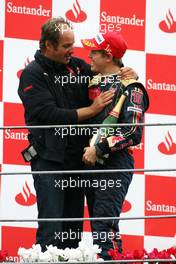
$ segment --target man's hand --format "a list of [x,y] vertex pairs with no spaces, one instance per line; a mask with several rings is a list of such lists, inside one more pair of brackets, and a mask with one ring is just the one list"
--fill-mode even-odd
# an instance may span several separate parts
[[115,91],[114,89],[110,89],[109,91],[103,92],[94,100],[92,104],[88,107],[81,108],[76,110],[77,112],[78,117],[78,121],[82,121],[93,117],[103,110],[103,108],[107,105],[112,102],[112,99],[114,95]]
[[122,67],[118,73],[121,80],[122,79],[133,79],[137,80],[139,78],[137,74],[132,68],[128,67]]
[[94,113],[97,114],[102,111],[105,106],[112,102],[112,99],[114,95],[115,91],[115,89],[111,89],[109,90],[104,92],[100,92],[102,93],[97,97],[96,97],[91,106],[90,106]]
[[82,159],[85,164],[90,165],[95,165],[96,159],[97,161],[96,150],[94,146],[90,147],[88,147],[84,148],[85,153],[84,154]]

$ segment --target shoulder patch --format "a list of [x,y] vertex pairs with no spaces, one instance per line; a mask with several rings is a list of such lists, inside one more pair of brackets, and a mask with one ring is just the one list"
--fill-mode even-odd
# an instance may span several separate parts
[[142,90],[136,87],[134,87],[131,91],[131,93],[130,100],[132,104],[139,105],[142,103],[143,98],[143,94]]

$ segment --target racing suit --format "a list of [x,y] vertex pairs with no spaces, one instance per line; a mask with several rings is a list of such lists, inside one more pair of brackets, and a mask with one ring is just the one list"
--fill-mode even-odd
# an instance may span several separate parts
[[[134,169],[134,161],[131,147],[140,143],[142,135],[143,126],[138,126],[144,119],[144,112],[148,109],[149,103],[147,92],[142,84],[134,80],[120,81],[117,75],[105,76],[98,75],[93,78],[89,86],[89,99],[94,100],[99,95],[101,91],[105,91],[111,88],[115,89],[115,93],[114,98],[111,104],[105,107],[103,111],[91,120],[91,123],[102,123],[109,113],[114,107],[122,94],[126,89],[128,92],[128,96],[124,102],[118,119],[118,123],[134,123],[135,126],[117,126],[112,135],[111,146],[109,144],[108,140],[105,139],[95,145],[96,153],[99,158],[103,158],[105,154],[109,157],[104,159],[104,163],[102,164],[96,163],[92,169]],[[133,172],[118,172],[114,173],[100,173],[91,175],[92,184],[93,188],[86,189],[87,195],[87,200],[90,216],[97,217],[119,217],[123,203],[133,176]],[[108,253],[109,249],[118,246],[119,252],[122,252],[122,244],[121,237],[119,233],[119,221],[115,220],[96,220],[91,223],[92,227],[92,232],[94,243],[99,245],[102,248],[101,257],[106,260],[111,259]]]

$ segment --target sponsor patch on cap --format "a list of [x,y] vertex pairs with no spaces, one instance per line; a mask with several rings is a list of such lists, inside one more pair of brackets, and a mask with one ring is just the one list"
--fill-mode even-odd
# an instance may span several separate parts
[[96,46],[94,43],[89,40],[82,40],[82,43],[87,46],[91,48],[95,48]]
[[105,41],[105,40],[102,34],[98,34],[95,38],[96,41],[98,45],[99,45]]

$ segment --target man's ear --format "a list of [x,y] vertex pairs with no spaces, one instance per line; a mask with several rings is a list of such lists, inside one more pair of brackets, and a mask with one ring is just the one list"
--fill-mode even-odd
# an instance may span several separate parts
[[45,41],[45,46],[47,50],[49,50],[53,49],[53,47],[52,43],[48,40]]
[[111,62],[113,59],[113,55],[111,53],[107,53],[106,55],[107,57],[107,62]]

